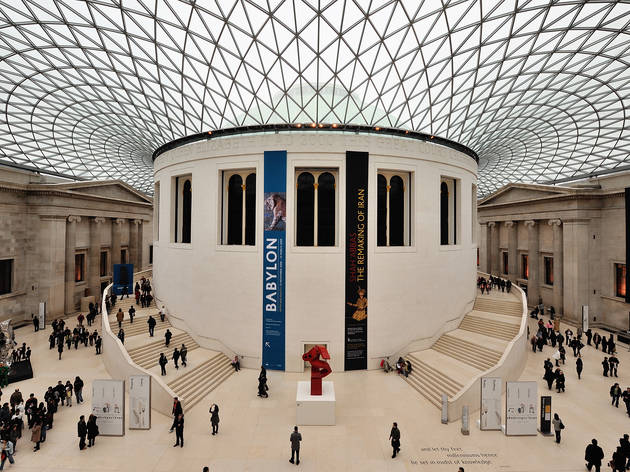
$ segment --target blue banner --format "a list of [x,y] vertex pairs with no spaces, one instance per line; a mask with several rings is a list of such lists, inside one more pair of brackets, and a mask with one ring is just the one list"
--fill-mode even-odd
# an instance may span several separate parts
[[286,189],[287,155],[286,151],[264,151],[264,222],[263,255],[263,330],[262,362],[266,369],[285,370],[285,281],[286,249]]
[[123,288],[127,286],[127,293],[132,297],[134,296],[133,275],[133,264],[114,264],[113,269],[113,292],[117,295],[123,294]]

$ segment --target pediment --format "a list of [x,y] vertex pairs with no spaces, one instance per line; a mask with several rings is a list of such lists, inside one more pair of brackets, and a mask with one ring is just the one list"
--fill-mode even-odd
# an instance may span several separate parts
[[522,186],[517,186],[510,184],[482,200],[478,206],[510,203],[515,202],[526,201],[548,197],[563,195],[567,193],[567,189],[557,187],[532,185]]
[[120,181],[107,181],[103,182],[82,182],[63,185],[63,189],[69,191],[84,194],[127,201],[145,203],[152,203],[151,199],[138,191]]

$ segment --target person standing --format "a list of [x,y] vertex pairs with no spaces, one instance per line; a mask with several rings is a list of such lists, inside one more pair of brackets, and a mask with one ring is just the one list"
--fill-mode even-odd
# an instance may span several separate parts
[[179,367],[178,363],[180,358],[180,352],[176,347],[173,352],[172,357],[172,359],[174,363],[176,369],[180,368]]
[[604,377],[608,377],[609,365],[608,358],[606,357],[605,356],[603,362],[602,360],[603,371],[603,375]]
[[590,347],[591,343],[593,334],[591,328],[589,328],[585,333],[585,334],[587,338],[587,345],[589,345]]
[[561,432],[565,427],[558,414],[554,412],[554,418],[552,422],[554,429],[556,439],[556,443],[560,444],[561,438]]
[[168,347],[170,343],[171,337],[172,339],[172,334],[168,328],[167,329],[164,336],[165,338],[165,346]]
[[176,417],[175,421],[176,443],[174,447],[178,446],[183,447],[184,443],[183,430],[184,432],[184,418],[182,413],[181,413]]
[[595,332],[593,336],[593,343],[595,346],[596,350],[600,349],[599,348],[599,345],[601,341],[601,336],[599,333]]
[[591,444],[587,445],[585,452],[585,460],[587,461],[586,468],[591,472],[593,465],[595,468],[595,472],[600,472],[601,463],[604,456],[602,448],[598,446],[598,443],[596,439],[592,439]]
[[62,355],[64,348],[64,346],[62,342],[60,342],[57,347],[58,353],[58,359],[61,360]]
[[174,397],[173,403],[172,412],[174,419],[173,423],[169,431],[169,433],[173,432],[173,431],[176,426],[176,422],[179,415],[183,415],[183,409],[179,400],[178,397]]
[[618,409],[619,403],[619,399],[622,393],[621,389],[618,383],[615,383],[610,389],[610,395],[612,399],[611,405],[615,405]]
[[611,376],[618,377],[618,373],[617,372],[618,370],[619,360],[615,355],[615,353],[609,357],[610,375]]
[[618,446],[616,450],[613,454],[611,462],[613,472],[625,472],[625,466],[626,462],[622,447]]
[[1,444],[2,458],[0,462],[0,470],[3,470],[5,462],[8,459],[11,465],[15,463],[13,456],[14,450],[14,443],[9,440],[2,440]]
[[97,417],[95,415],[91,414],[88,419],[87,424],[87,429],[88,447],[92,447],[95,443],[95,437],[99,435],[99,431],[98,426],[96,422]]
[[184,343],[182,343],[182,345],[180,349],[180,358],[182,366],[185,367],[187,366],[187,349]]
[[77,429],[78,437],[80,438],[79,445],[79,449],[81,450],[85,449],[86,445],[87,427],[87,425],[85,421],[84,415],[81,415],[79,421],[77,425]]
[[[298,426],[294,426],[294,430],[290,436],[291,452],[291,457],[288,461],[293,464],[299,465],[300,461],[299,459],[300,445],[301,440],[302,442],[302,437],[298,430]],[[293,461],[295,457],[295,462]]]
[[135,315],[135,308],[131,305],[128,311],[129,315],[130,323],[131,325],[133,323],[133,319]]
[[124,313],[123,313],[121,308],[119,308],[118,313],[117,311],[116,317],[118,324],[119,330],[122,326],[122,324],[124,317]]
[[622,397],[623,400],[626,405],[626,408],[628,416],[630,416],[630,387],[627,387],[627,390],[623,392]]
[[83,403],[82,391],[84,384],[83,380],[78,376],[77,375],[74,381],[74,393],[76,398],[77,404],[79,404]]
[[123,329],[121,327],[120,329],[117,336],[119,340],[120,340],[122,344],[124,344],[124,340],[125,334]]
[[212,435],[214,435],[218,434],[219,416],[219,410],[218,405],[214,404],[210,406],[209,412],[211,415]]
[[604,336],[601,337],[602,352],[605,354],[607,353],[608,348],[607,346],[608,342],[606,337]]
[[392,458],[396,458],[396,454],[400,452],[400,431],[397,426],[397,422],[394,422],[391,430],[389,439],[391,440],[391,445],[393,449],[393,453]]
[[39,331],[39,317],[35,317],[33,313],[32,316],[32,320],[34,327],[34,331],[37,332]]
[[160,357],[158,362],[160,366],[161,370],[161,375],[164,376],[166,375],[166,368],[165,368],[168,362],[168,361],[164,353],[160,353]]
[[581,373],[583,369],[583,362],[581,356],[582,355],[579,355],[576,361],[576,369],[578,377],[578,379],[581,379]]
[[101,354],[102,340],[103,339],[99,336],[98,336],[95,341],[95,343],[96,355],[97,355]]
[[154,330],[157,323],[155,319],[150,315],[147,321],[149,330],[149,334],[151,338],[152,337],[154,336]]
[[40,449],[40,445],[42,433],[42,420],[39,418],[37,418],[32,428],[31,433],[31,442],[35,443],[34,451],[38,451]]
[[625,467],[627,471],[630,463],[630,437],[628,434],[624,434],[624,436],[619,440],[622,450],[627,461],[627,462]]

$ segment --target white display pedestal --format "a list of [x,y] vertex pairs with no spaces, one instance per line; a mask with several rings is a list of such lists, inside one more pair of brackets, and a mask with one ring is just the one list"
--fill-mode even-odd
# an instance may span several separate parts
[[322,382],[322,396],[312,396],[310,393],[310,381],[299,381],[297,387],[296,403],[297,409],[296,425],[336,425],[335,408],[336,402],[333,381]]

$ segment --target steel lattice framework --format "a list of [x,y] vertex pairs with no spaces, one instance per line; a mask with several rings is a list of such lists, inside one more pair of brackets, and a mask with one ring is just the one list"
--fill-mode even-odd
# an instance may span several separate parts
[[630,138],[627,111],[630,107],[630,5],[627,1],[511,0],[0,0],[0,161],[83,178],[121,178],[141,190],[152,192],[151,154],[159,145],[180,137],[209,130],[242,125],[301,122],[358,124],[415,130],[457,141],[476,151],[480,157],[480,194],[486,194],[506,183],[560,181],[629,167]]

